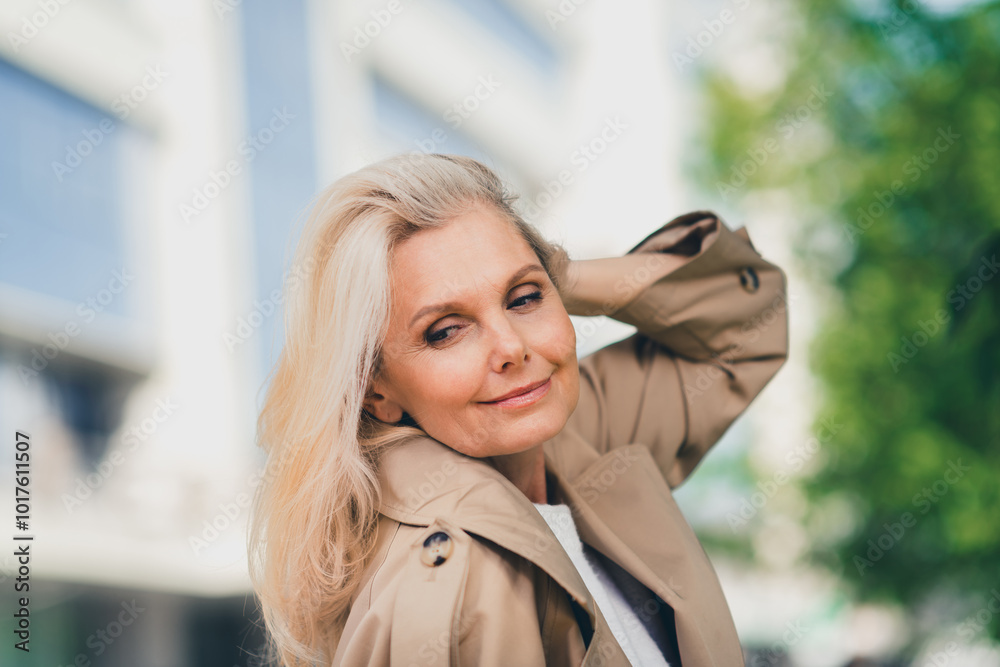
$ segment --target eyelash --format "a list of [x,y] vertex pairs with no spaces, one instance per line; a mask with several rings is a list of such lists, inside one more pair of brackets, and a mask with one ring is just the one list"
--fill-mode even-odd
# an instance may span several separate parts
[[[540,301],[544,298],[540,289],[533,292],[514,299],[512,303],[512,307],[521,307],[526,306],[533,302]],[[432,346],[445,341],[449,338],[443,338],[435,339],[431,337],[458,327],[458,325],[452,325],[432,332],[429,330],[425,336],[425,341]],[[513,306],[516,302],[527,301],[519,306]]]

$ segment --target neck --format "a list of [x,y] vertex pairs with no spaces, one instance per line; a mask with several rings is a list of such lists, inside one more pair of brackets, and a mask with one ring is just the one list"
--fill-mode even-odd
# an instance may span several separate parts
[[518,488],[531,502],[544,504],[548,502],[547,484],[542,445],[540,444],[530,449],[514,454],[490,457],[494,467]]

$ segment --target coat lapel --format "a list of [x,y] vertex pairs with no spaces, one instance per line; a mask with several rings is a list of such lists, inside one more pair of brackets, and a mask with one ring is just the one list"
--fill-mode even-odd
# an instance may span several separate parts
[[[674,608],[683,597],[683,570],[688,560],[683,550],[691,545],[677,539],[676,526],[688,527],[646,446],[638,444],[615,448],[600,456],[586,441],[570,442],[566,439],[579,436],[564,432],[560,437],[545,443],[546,466],[557,480],[560,501],[570,506],[582,541],[590,545],[625,569]],[[656,572],[678,573],[665,582]]]
[[641,444],[630,444],[610,451],[598,457],[570,482],[560,477],[560,489],[571,508],[581,539],[614,561],[674,609],[677,635],[684,664],[743,664],[736,630],[718,578],[696,536],[683,516],[647,447]]
[[429,437],[414,437],[394,446],[382,454],[378,472],[382,494],[381,513],[399,522],[419,526],[427,526],[441,515],[467,532],[480,536],[533,562],[568,592],[588,613],[593,627],[597,627],[596,606],[580,575],[551,530],[528,498],[498,471],[487,463],[456,451]]
[[650,498],[650,481],[643,471],[651,469],[656,472],[655,464],[648,460],[648,451],[643,445],[630,445],[609,452],[600,457],[577,479],[569,481],[560,476],[558,470],[552,471],[559,480],[561,502],[570,506],[581,539],[621,566],[673,607],[681,597],[680,588],[663,581],[647,564],[649,559],[665,553],[679,551],[667,524],[656,520],[657,509],[643,502],[641,512],[636,509],[636,498]]

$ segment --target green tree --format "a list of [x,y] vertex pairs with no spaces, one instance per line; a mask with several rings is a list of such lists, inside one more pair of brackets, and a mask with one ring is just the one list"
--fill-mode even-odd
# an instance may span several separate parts
[[[813,555],[849,582],[860,599],[896,601],[912,609],[951,610],[937,620],[957,622],[979,609],[1000,585],[1000,250],[1000,3],[970,4],[953,13],[935,14],[917,0],[894,3],[803,0],[790,2],[764,43],[775,63],[785,63],[782,84],[754,94],[730,79],[731,63],[705,56],[696,63],[705,90],[704,155],[693,167],[710,198],[738,209],[749,193],[780,192],[791,201],[802,231],[794,245],[818,279],[832,281],[838,295],[811,346],[811,364],[824,386],[820,420],[831,417],[844,426],[824,448],[822,469],[806,481]],[[976,622],[962,626],[965,639],[978,633],[1000,639],[1000,614],[993,614],[981,630]]]

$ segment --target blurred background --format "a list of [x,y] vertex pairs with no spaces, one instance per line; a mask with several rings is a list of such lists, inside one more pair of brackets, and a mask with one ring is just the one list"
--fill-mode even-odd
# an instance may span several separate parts
[[[578,259],[621,254],[671,217],[696,209],[715,209],[733,230],[745,224],[757,249],[789,275],[790,360],[676,496],[716,565],[751,666],[1000,666],[1000,175],[1000,3],[956,0],[709,0],[375,0],[5,0],[0,8],[0,486],[8,529],[0,553],[1,665],[253,666],[262,638],[246,573],[244,541],[248,507],[263,461],[254,444],[255,419],[266,377],[282,345],[281,284],[301,275],[288,261],[311,198],[330,181],[381,157],[404,151],[464,153],[490,163],[520,192],[523,215]],[[14,648],[20,563],[13,553],[27,534],[30,541],[30,654]],[[17,431],[31,435],[30,524],[14,528]],[[614,320],[575,318],[581,357],[633,331]]]

